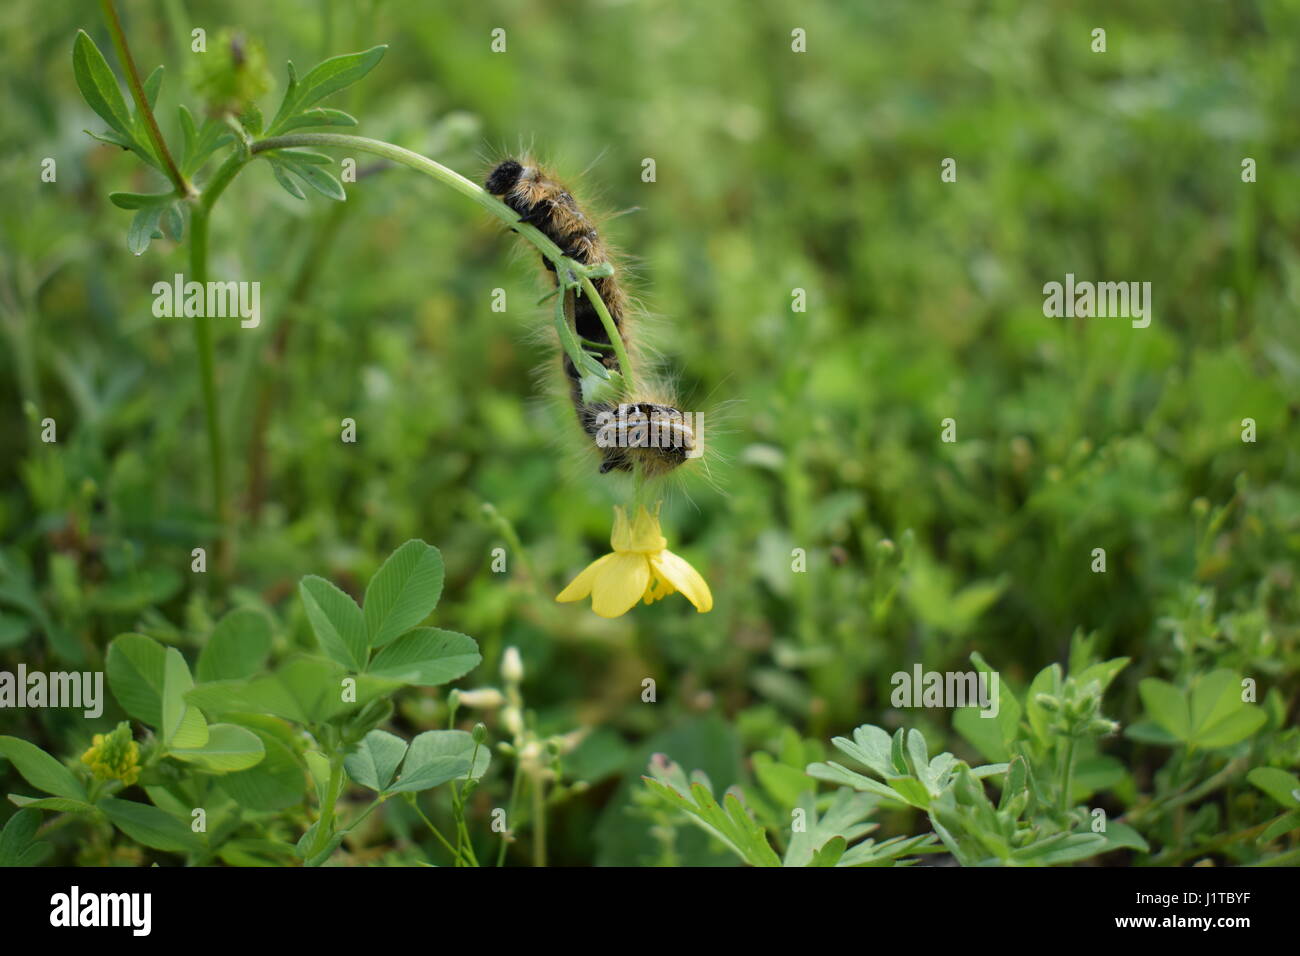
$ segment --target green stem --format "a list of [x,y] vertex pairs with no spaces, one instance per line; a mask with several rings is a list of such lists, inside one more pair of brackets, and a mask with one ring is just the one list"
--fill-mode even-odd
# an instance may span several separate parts
[[1073,766],[1076,741],[1074,737],[1069,737],[1066,748],[1060,799],[1060,810],[1064,814],[1069,812],[1071,805],[1071,795]]
[[1241,772],[1248,762],[1242,758],[1234,758],[1219,772],[1195,787],[1182,791],[1176,791],[1121,816],[1120,821],[1135,826],[1140,821],[1147,824],[1159,818],[1169,811],[1195,801],[1219,788]]
[[632,367],[621,336],[605,304],[597,292],[585,266],[566,257],[556,244],[532,225],[521,222],[519,214],[472,181],[435,161],[412,151],[381,141],[353,135],[328,133],[302,133],[277,136],[254,143],[251,148],[254,154],[280,149],[314,146],[347,148],[380,156],[428,175],[471,199],[515,230],[532,244],[557,267],[557,277],[564,275],[561,268],[577,277],[584,293],[596,309],[617,357],[627,393],[635,392]]
[[375,799],[346,827],[340,832],[345,835],[350,832],[357,826],[375,809],[389,798],[392,794],[388,794],[379,796]]
[[459,850],[450,843],[426,815],[418,805],[418,797],[411,793],[409,802],[414,809],[440,843],[451,853],[458,866],[464,859]]
[[[218,525],[217,568],[224,578],[230,570],[232,540],[225,484],[225,466],[220,417],[215,378],[215,352],[211,318],[202,314],[194,317],[193,332],[198,359],[208,445],[215,516]],[[190,253],[190,279],[201,284],[207,283],[207,255],[209,214],[204,203],[192,206]]]
[[534,845],[534,866],[539,867],[546,867],[547,863],[546,834],[546,816],[544,782],[540,773],[533,779]]
[[119,18],[113,0],[101,0],[101,6],[130,90],[140,116],[144,118],[149,137],[166,174],[175,186],[181,197],[192,198],[197,194],[193,187],[185,178],[171,155],[145,95],[140,77],[129,47]]
[[324,849],[332,835],[336,805],[342,785],[342,757],[336,756],[331,759],[330,774],[326,790],[327,799],[318,822],[316,836],[309,851],[304,855],[309,861]]
[[516,762],[515,771],[512,779],[511,792],[507,812],[507,832],[502,834],[502,840],[498,851],[497,866],[503,867],[508,843],[506,839],[507,834],[513,830],[517,802],[522,774]]

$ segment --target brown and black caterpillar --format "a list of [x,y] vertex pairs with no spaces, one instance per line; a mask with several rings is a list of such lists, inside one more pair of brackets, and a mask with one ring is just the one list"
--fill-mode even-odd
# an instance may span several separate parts
[[[585,400],[581,373],[569,355],[562,350],[562,364],[579,424],[601,454],[600,472],[631,471],[638,463],[648,477],[663,475],[700,453],[701,428],[672,404],[635,396],[619,404]],[[528,160],[507,159],[492,168],[484,187],[557,245],[568,258],[588,267],[610,262],[613,257],[591,219],[584,213],[568,189],[545,169]],[[612,372],[623,373],[604,323],[592,302],[584,295],[573,295],[572,328],[583,347],[597,350],[599,362]],[[615,274],[591,279],[630,357],[633,353],[629,301]],[[543,255],[542,264],[554,275],[556,266]]]

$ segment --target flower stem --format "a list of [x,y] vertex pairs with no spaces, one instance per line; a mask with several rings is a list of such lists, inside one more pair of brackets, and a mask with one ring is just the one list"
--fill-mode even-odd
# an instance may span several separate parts
[[545,785],[541,773],[537,773],[533,779],[533,814],[534,840],[533,849],[534,867],[547,867]]
[[634,390],[632,367],[621,335],[589,276],[587,267],[568,258],[554,242],[534,226],[521,222],[519,214],[472,181],[441,164],[417,153],[389,143],[365,137],[331,133],[303,133],[277,136],[255,142],[251,148],[253,155],[278,149],[312,146],[347,148],[380,156],[428,175],[473,200],[516,231],[533,245],[556,266],[558,277],[562,268],[576,276],[583,291],[591,302],[601,320],[619,363],[625,389],[629,393]]
[[[215,379],[215,353],[211,320],[207,315],[194,316],[193,334],[199,361],[200,382],[204,408],[215,516],[218,526],[217,567],[222,577],[227,577],[231,570],[232,536],[230,532],[230,519],[225,484],[225,467],[220,418]],[[190,280],[203,284],[207,282],[208,211],[204,202],[192,206],[190,248]]]
[[1074,755],[1076,742],[1074,737],[1069,737],[1066,748],[1060,798],[1060,811],[1067,814],[1072,805],[1071,796]]
[[448,841],[418,805],[418,799],[415,794],[410,794],[408,801],[439,842],[450,852],[458,866],[465,859],[459,850]]
[[511,789],[507,812],[507,832],[502,834],[501,843],[499,847],[496,865],[499,867],[503,866],[508,845],[507,836],[513,830],[516,808],[520,787],[522,774],[517,762],[512,779]]

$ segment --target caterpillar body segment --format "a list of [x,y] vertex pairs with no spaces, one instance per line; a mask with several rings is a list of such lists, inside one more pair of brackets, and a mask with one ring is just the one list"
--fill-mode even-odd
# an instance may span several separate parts
[[[652,401],[649,396],[625,399],[621,404],[586,401],[582,388],[582,375],[566,351],[560,357],[578,422],[601,456],[600,472],[631,471],[638,463],[648,478],[668,473],[690,458],[698,456],[696,427],[671,401]],[[527,160],[507,159],[497,164],[486,177],[485,188],[558,246],[568,258],[587,266],[597,266],[614,260],[596,225],[574,198],[571,192],[544,168]],[[592,302],[584,295],[573,295],[572,327],[583,346],[595,351],[600,362],[612,372],[623,372],[606,328]],[[631,329],[629,300],[615,274],[591,279],[613,322],[630,361],[635,362]],[[542,256],[542,265],[554,275],[555,265]]]

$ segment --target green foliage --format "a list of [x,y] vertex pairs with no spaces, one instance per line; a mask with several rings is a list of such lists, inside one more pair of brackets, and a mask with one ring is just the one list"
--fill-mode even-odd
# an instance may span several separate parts
[[[812,2],[798,7],[810,52],[789,52],[790,5],[620,3],[520,18],[518,5],[321,5],[319,15],[246,0],[208,6],[209,52],[194,56],[180,5],[141,5],[124,18],[143,94],[180,178],[171,174],[104,24],[82,5],[15,0],[6,5],[1,167],[8,190],[0,219],[0,667],[105,672],[104,714],[54,708],[0,708],[0,862],[73,864],[534,863],[629,865],[1294,865],[1300,858],[1300,513],[1297,163],[1293,0],[1208,5],[1130,4],[1108,11],[1109,53],[1088,50],[1094,14],[1074,6]],[[363,131],[479,180],[490,162],[528,147],[596,210],[602,234],[636,263],[634,292],[658,318],[633,327],[678,373],[684,407],[705,411],[711,456],[665,496],[664,531],[710,582],[717,605],[705,616],[660,602],[608,623],[552,598],[609,541],[609,506],[632,490],[555,450],[572,443],[572,409],[535,400],[559,375],[545,346],[561,296],[538,303],[535,255],[513,256],[480,207],[387,156],[277,138]],[[154,317],[152,285],[197,268],[212,278],[262,282],[261,327]],[[1152,281],[1153,323],[1043,317],[1041,287],[1069,271],[1079,279]],[[895,704],[892,677],[914,668],[998,675],[999,711]],[[99,779],[81,757],[124,720],[139,754],[139,780]],[[592,394],[611,387],[576,339],[564,343]],[[511,54],[491,54],[484,38],[504,24]],[[472,773],[464,735],[485,726]],[[338,441],[343,417],[357,422],[357,443]],[[942,158],[957,159],[957,182],[939,180]],[[526,677],[502,669],[513,646]]]
[[[307,576],[300,585],[302,601],[323,652],[348,652],[350,667],[325,657],[297,652],[268,673],[262,673],[273,639],[268,615],[253,608],[234,608],[213,627],[199,655],[197,684],[181,651],[140,633],[120,634],[109,646],[106,662],[109,686],[118,704],[147,729],[139,783],[151,803],[119,798],[113,794],[136,783],[134,774],[95,775],[88,783],[45,751],[21,738],[0,736],[0,751],[29,785],[54,798],[9,797],[24,809],[86,814],[92,827],[102,820],[142,846],[202,862],[216,856],[248,862],[297,854],[312,866],[325,862],[360,818],[394,794],[422,792],[461,778],[467,785],[483,777],[491,758],[483,742],[460,730],[426,731],[410,743],[374,727],[392,714],[391,695],[406,684],[441,685],[464,675],[481,661],[475,641],[464,635],[416,625],[434,611],[442,590],[443,568],[439,550],[417,540],[400,546],[374,576],[366,593],[367,619],[348,595],[320,577]],[[302,802],[306,772],[315,777],[321,813],[294,847],[270,835],[278,828],[274,813]],[[379,795],[348,827],[336,826],[335,806],[343,794],[345,768],[350,779]],[[40,854],[25,846],[28,816],[0,846],[15,861],[32,861]],[[377,639],[390,645],[376,657],[378,677],[366,673],[371,644]],[[132,749],[127,770],[137,766],[136,746],[125,721],[119,730]],[[220,822],[214,828],[189,824],[210,814]],[[340,637],[352,623],[357,628],[349,644]],[[124,759],[100,756],[116,768]]]

